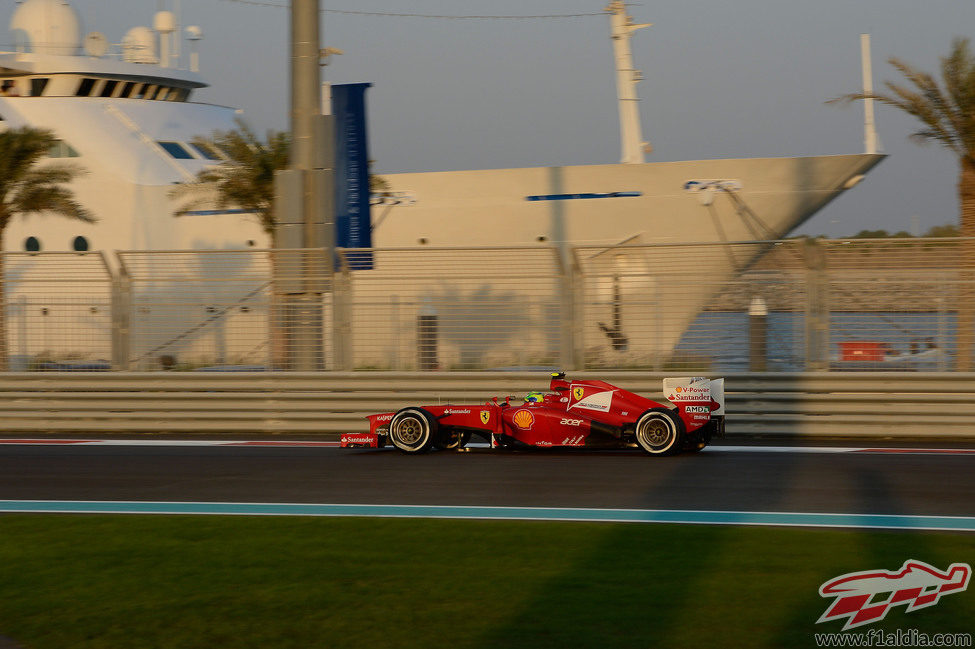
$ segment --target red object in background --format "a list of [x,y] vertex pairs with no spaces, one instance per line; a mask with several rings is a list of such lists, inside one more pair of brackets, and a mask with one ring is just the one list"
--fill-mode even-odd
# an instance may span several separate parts
[[839,343],[840,353],[840,357],[842,361],[883,361],[888,351],[888,347],[886,343],[877,341],[845,341]]

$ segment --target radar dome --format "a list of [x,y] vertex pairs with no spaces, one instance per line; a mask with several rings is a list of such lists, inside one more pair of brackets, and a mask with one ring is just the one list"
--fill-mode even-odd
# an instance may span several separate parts
[[81,21],[75,9],[65,0],[27,0],[18,7],[11,18],[10,33],[16,49],[29,52],[62,55],[76,55],[81,43]]

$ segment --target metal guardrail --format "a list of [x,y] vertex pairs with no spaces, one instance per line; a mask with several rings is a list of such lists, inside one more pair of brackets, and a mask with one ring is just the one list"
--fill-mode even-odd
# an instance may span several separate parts
[[[547,376],[537,372],[505,372],[187,373],[179,372],[111,373],[95,372],[41,373],[0,373],[0,434],[246,434],[319,435],[333,438],[337,433],[367,430],[365,415],[423,403],[481,403],[494,396],[519,395],[547,386]],[[975,373],[822,373],[766,374],[747,373],[726,375],[727,433],[732,436],[750,434],[805,436],[975,438]],[[643,372],[573,372],[572,378],[598,378],[659,400],[662,375]]]

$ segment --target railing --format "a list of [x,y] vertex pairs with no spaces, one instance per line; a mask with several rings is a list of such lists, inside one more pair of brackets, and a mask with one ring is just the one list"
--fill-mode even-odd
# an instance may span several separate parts
[[975,270],[966,270],[974,240],[952,239],[839,240],[558,247],[547,245],[501,248],[411,248],[337,251],[334,262],[321,250],[132,251],[115,253],[3,253],[2,329],[5,335],[7,368],[14,371],[107,369],[136,371],[191,370],[216,366],[234,370],[461,371],[494,369],[633,370],[688,373],[843,371],[970,371],[975,337]]
[[[368,430],[364,415],[395,410],[405,406],[443,403],[480,404],[495,396],[524,396],[528,391],[547,388],[548,376],[540,372],[462,372],[236,373],[134,372],[52,373],[0,373],[0,433],[6,436],[45,433],[99,436],[115,434],[192,434],[233,436],[250,434],[313,435],[333,440],[338,433]],[[975,438],[975,374],[969,373],[860,373],[734,374],[726,376],[727,434],[732,437],[747,434],[807,436],[879,437]],[[642,372],[589,372],[572,374],[569,378],[598,378],[661,401],[661,375]]]

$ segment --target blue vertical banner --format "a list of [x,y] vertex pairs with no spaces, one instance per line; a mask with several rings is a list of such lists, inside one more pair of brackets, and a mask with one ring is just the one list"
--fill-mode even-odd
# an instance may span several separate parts
[[[371,83],[331,85],[331,109],[335,125],[335,235],[336,247],[347,248],[371,248],[371,229],[370,196],[365,94]],[[369,270],[373,268],[372,253],[351,253],[348,258],[350,270]]]

